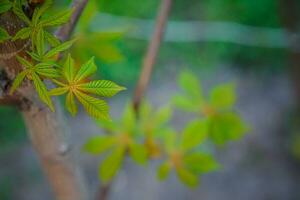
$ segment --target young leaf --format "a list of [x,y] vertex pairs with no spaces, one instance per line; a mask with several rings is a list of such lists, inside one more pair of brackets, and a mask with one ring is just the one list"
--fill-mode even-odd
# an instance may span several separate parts
[[58,39],[53,35],[47,31],[44,31],[44,34],[45,38],[49,43],[52,47],[56,47],[56,46],[60,45],[60,43],[59,39]]
[[191,122],[187,125],[187,126],[183,132],[182,137],[181,146],[182,150],[187,151],[192,149],[196,147],[200,144],[203,143],[207,136],[208,130],[207,122],[202,120],[195,120]]
[[33,66],[30,62],[23,58],[19,56],[16,57],[18,61],[19,62],[24,66],[22,67],[28,68],[32,68]]
[[68,82],[72,82],[75,76],[76,70],[75,71],[74,61],[72,57],[69,55],[71,54],[69,54],[65,63],[63,67],[63,73]]
[[203,153],[196,152],[185,156],[184,158],[184,162],[187,167],[192,171],[196,173],[206,173],[212,171],[213,171],[219,168],[219,165],[214,159],[211,155]]
[[102,162],[100,166],[99,173],[101,180],[105,183],[109,182],[117,173],[120,168],[124,158],[125,150],[123,147],[118,147]]
[[167,161],[165,162],[159,166],[158,170],[157,171],[157,175],[160,180],[165,180],[168,176],[171,170],[171,166],[169,162]]
[[40,63],[36,65],[35,66],[35,72],[39,74],[40,75],[50,78],[57,78],[61,76],[61,75],[60,71],[56,69],[53,67],[53,63]]
[[40,18],[45,12],[46,10],[50,8],[50,7],[53,3],[53,1],[51,0],[45,0],[41,7],[39,8],[35,8],[34,15],[33,13],[32,21],[34,24],[38,24],[38,22]]
[[88,113],[93,117],[97,119],[99,119],[110,120],[109,113],[109,108],[106,102],[102,100],[98,99],[95,98],[78,91],[76,91],[75,94],[77,98],[84,107],[87,112]]
[[16,35],[11,39],[14,41],[19,40],[17,39],[21,39],[23,40],[30,37],[31,32],[31,28],[27,27],[23,28],[16,33]]
[[219,115],[211,118],[210,121],[210,136],[214,143],[221,145],[225,144],[227,141],[240,139],[248,129],[246,125],[238,115],[234,113],[227,113],[225,114]]
[[41,26],[57,26],[65,23],[68,22],[69,19],[73,11],[71,10],[66,10],[68,11],[63,11],[55,15],[50,16],[41,20],[40,23]]
[[10,36],[6,30],[0,27],[0,43],[1,43],[11,38],[10,37]]
[[145,164],[147,161],[147,151],[145,147],[143,145],[135,143],[131,143],[129,146],[129,153],[132,159],[138,163],[141,164]]
[[190,187],[196,187],[198,184],[198,180],[197,176],[193,174],[193,173],[188,170],[184,168],[177,168],[176,171],[178,176],[183,183]]
[[212,91],[210,95],[210,101],[212,105],[213,106],[219,109],[223,109],[230,108],[234,105],[236,101],[235,90],[235,85],[230,83],[228,84],[226,84],[215,87]]
[[69,92],[66,97],[66,106],[67,110],[71,113],[71,115],[75,116],[78,111],[78,110],[75,100],[73,92]]
[[62,95],[68,92],[68,88],[66,87],[62,87],[58,88],[55,88],[49,91],[49,95],[52,96],[57,96]]
[[123,90],[125,90],[125,88],[118,85],[111,81],[105,80],[94,80],[96,81],[91,81],[87,83],[80,84],[79,87],[82,91],[87,92],[92,94],[96,94],[103,97],[111,97]]
[[3,2],[0,2],[0,14],[4,13],[5,12],[6,12],[12,8],[13,3],[8,0],[0,0]]
[[76,80],[77,82],[83,80],[96,72],[97,68],[94,62],[94,57],[91,58],[91,59],[84,64],[82,66],[77,73],[75,78],[75,82]]
[[32,24],[31,23],[31,22],[27,16],[25,14],[22,9],[20,4],[16,4],[13,8],[13,12],[23,21],[28,25]]
[[179,83],[181,87],[187,94],[188,95],[199,102],[200,104],[203,99],[202,92],[202,88],[201,90],[200,84],[198,80],[195,76],[195,75],[190,72],[189,72],[186,71],[181,73],[179,79]]
[[200,104],[198,102],[194,102],[193,100],[188,98],[188,97],[180,95],[177,95],[173,97],[172,101],[175,106],[185,111],[190,112],[198,112],[196,111],[200,110]]
[[47,89],[44,83],[43,82],[36,73],[32,73],[31,75],[32,75],[33,82],[37,92],[41,100],[49,106],[52,111],[54,111],[54,107],[50,97],[48,93]]
[[83,150],[91,154],[96,155],[102,154],[104,152],[108,150],[115,145],[116,139],[115,141],[115,137],[111,136],[95,136],[93,137],[88,139],[87,143],[84,145]]
[[132,104],[128,103],[127,104],[123,113],[121,121],[122,126],[124,130],[125,131],[130,132],[128,133],[132,132],[132,129],[133,131],[136,124],[136,118]]
[[12,95],[14,91],[18,88],[24,79],[27,74],[27,73],[26,69],[25,71],[20,72],[16,77],[14,80],[14,81],[10,90],[10,94]]
[[72,46],[75,41],[76,40],[71,40],[66,42],[65,42],[49,50],[44,56],[44,57],[49,59],[50,58],[61,52],[62,52],[68,49]]
[[44,33],[43,29],[39,29],[36,36],[37,37],[36,40],[36,44],[35,42],[37,53],[38,55],[42,56],[44,54],[45,46],[44,47],[45,43],[44,39],[45,37],[44,38]]

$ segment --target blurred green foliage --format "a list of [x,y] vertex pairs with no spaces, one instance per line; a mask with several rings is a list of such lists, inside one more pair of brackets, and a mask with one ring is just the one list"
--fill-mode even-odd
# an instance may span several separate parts
[[[230,141],[240,139],[248,129],[246,125],[238,114],[234,110],[234,106],[236,102],[235,87],[233,84],[224,84],[214,87],[210,93],[208,100],[204,96],[199,81],[192,73],[185,71],[180,76],[178,81],[185,94],[174,96],[174,104],[163,107],[156,110],[147,102],[143,102],[137,113],[130,104],[126,106],[125,110],[121,119],[112,121],[99,121],[100,127],[104,129],[107,134],[95,136],[89,139],[83,148],[87,152],[93,155],[100,155],[105,154],[105,158],[101,162],[99,170],[99,175],[101,180],[106,183],[112,180],[112,179],[122,167],[123,161],[127,153],[137,164],[146,164],[147,160],[160,159],[162,162],[158,169],[158,178],[164,180],[173,168],[177,175],[182,182],[191,187],[197,186],[198,182],[198,176],[217,169],[219,165],[212,155],[212,151],[204,151],[204,145],[209,143],[211,147],[222,145]],[[187,112],[192,112],[196,114],[193,120],[189,121],[181,131],[176,131],[171,123],[173,110],[177,107]]]

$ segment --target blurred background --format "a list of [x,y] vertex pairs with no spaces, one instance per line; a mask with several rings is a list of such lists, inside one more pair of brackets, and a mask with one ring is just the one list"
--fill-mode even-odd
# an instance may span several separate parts
[[[198,199],[213,200],[300,200],[300,194],[300,111],[300,45],[298,32],[300,25],[300,0],[175,0],[165,36],[146,97],[152,103],[157,106],[168,103],[172,95],[179,90],[176,83],[177,76],[184,68],[192,71],[199,77],[206,92],[216,84],[232,81],[237,82],[238,102],[238,110],[252,129],[243,139],[216,150],[217,158],[223,166],[222,170],[202,176],[200,187],[191,190],[184,186],[173,176],[165,182],[156,181],[156,171],[157,163],[152,163],[148,168],[134,165],[129,159],[113,183],[110,199],[115,200],[161,200],[165,199],[186,200]],[[129,89],[110,100],[112,118],[117,117],[126,103],[131,97],[140,72],[142,60],[152,33],[154,22],[160,2],[159,0],[138,1],[134,0],[91,0],[82,17],[76,31],[76,35],[79,39],[71,51],[78,62],[85,62],[90,55],[95,55],[98,66],[98,78],[112,80]],[[8,107],[0,107],[0,136],[0,200],[49,200],[54,198],[41,169],[36,155],[29,142],[21,116],[16,109]],[[73,118],[66,114],[68,124],[72,134],[71,140],[75,145],[77,155],[91,189],[95,194],[99,185],[97,170],[100,159],[93,157],[81,151],[81,147],[90,136],[99,134],[103,131],[82,111],[77,117]],[[69,5],[70,1],[56,1],[56,10]],[[180,113],[176,113],[174,122],[181,120]]]

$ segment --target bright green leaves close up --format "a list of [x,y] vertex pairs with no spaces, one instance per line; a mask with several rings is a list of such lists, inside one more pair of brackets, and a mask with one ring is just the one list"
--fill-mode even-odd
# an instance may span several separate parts
[[75,66],[75,62],[69,54],[63,66],[62,71],[62,80],[53,79],[53,82],[60,87],[55,88],[50,91],[50,95],[61,95],[66,94],[66,107],[69,112],[74,116],[77,112],[78,108],[76,103],[75,98],[81,103],[87,112],[94,118],[109,119],[108,107],[107,103],[103,100],[94,97],[88,94],[97,95],[103,97],[111,97],[126,88],[119,86],[111,81],[105,80],[100,80],[86,81],[87,78],[96,72],[97,68],[94,62],[94,57],[84,64],[77,70]]
[[192,73],[186,72],[182,72],[179,78],[179,85],[183,93],[179,95],[176,95],[173,99],[174,105],[181,110],[188,112],[195,113],[197,117],[203,118],[207,121],[209,128],[209,136],[213,141],[215,143],[221,145],[231,140],[235,140],[241,138],[248,128],[234,110],[234,106],[236,102],[235,84],[230,83],[224,84],[217,86],[212,89],[207,98],[203,93],[200,82],[197,79]]
[[[16,77],[11,87],[10,94],[13,94],[21,85],[24,80],[32,82],[41,100],[48,105],[51,110],[54,111],[54,106],[50,96],[57,96],[66,94],[66,108],[73,116],[78,112],[77,102],[81,103],[89,115],[95,118],[109,120],[109,107],[105,101],[94,96],[107,97],[111,97],[126,88],[117,85],[113,82],[106,80],[93,80],[87,79],[96,72],[97,68],[92,58],[78,69],[73,59],[69,54],[64,64],[62,64],[56,59],[59,57],[72,46],[75,41],[74,39],[63,43],[53,34],[48,30],[49,28],[59,26],[69,21],[73,10],[65,10],[51,15],[47,12],[53,4],[53,0],[45,0],[43,4],[35,8],[31,17],[27,16],[23,9],[23,1],[19,0],[11,1],[6,0],[0,2],[0,15],[10,10],[23,21],[26,26],[19,30],[14,36],[10,36],[5,29],[0,28],[0,42],[9,41],[13,42],[17,40],[27,40],[31,42],[31,46],[30,50],[26,52],[29,56],[17,56],[18,62],[22,65],[23,69]],[[53,89],[49,92],[44,80],[47,80],[59,86]]]
[[[99,175],[101,180],[106,183],[112,180],[121,168],[127,154],[134,161],[139,164],[146,164],[153,160],[160,160],[161,162],[157,169],[157,175],[159,180],[164,180],[170,175],[175,173],[180,181],[190,187],[194,187],[198,185],[199,177],[204,174],[219,169],[220,166],[213,156],[212,149],[217,145],[225,144],[227,142],[238,139],[246,132],[247,127],[241,118],[234,110],[236,99],[235,87],[231,84],[223,84],[212,89],[208,98],[204,97],[202,89],[198,80],[192,73],[184,72],[179,76],[179,83],[184,94],[176,95],[173,99],[172,104],[156,109],[155,109],[147,102],[142,102],[138,113],[136,114],[130,104],[126,106],[121,119],[112,122],[102,121],[98,121],[100,126],[105,130],[106,134],[92,137],[87,142],[84,147],[85,151],[93,155],[104,155],[104,158],[99,168]],[[184,126],[181,131],[176,131],[171,122],[175,108],[189,112],[195,113],[194,119],[187,122]],[[180,112],[180,118],[184,117],[184,113]]]

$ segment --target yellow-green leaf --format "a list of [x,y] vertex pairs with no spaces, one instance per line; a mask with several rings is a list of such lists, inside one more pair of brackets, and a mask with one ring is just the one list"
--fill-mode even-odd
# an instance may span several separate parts
[[90,96],[78,91],[76,91],[75,94],[80,103],[82,104],[89,115],[97,119],[101,119],[110,120],[109,113],[109,107],[105,101],[99,99],[93,98],[95,97]]
[[43,82],[36,73],[32,73],[31,75],[33,80],[34,85],[39,96],[42,101],[47,104],[52,111],[54,111],[54,107],[49,94],[45,85]]
[[69,54],[65,63],[63,67],[63,73],[68,82],[72,82],[74,79],[76,71],[74,64],[74,60],[72,58],[70,54]]
[[102,154],[104,152],[108,150],[113,147],[116,143],[116,138],[112,136],[96,136],[89,138],[86,144],[84,145],[83,150],[91,154],[96,155]]
[[25,71],[20,72],[16,77],[14,80],[14,81],[10,90],[10,94],[14,94],[13,93],[20,85],[24,79],[27,74],[27,73],[26,69]]
[[132,159],[138,163],[141,164],[145,164],[147,161],[147,151],[144,145],[136,143],[131,143],[129,146],[129,153]]
[[73,11],[71,10],[68,10],[60,12],[58,14],[49,16],[49,17],[42,19],[39,24],[43,26],[57,26],[65,23],[68,22],[69,19]]
[[[75,41],[75,39],[68,41],[58,45],[47,52],[44,57],[46,58],[50,58],[61,52],[62,52],[68,49],[72,46]],[[52,41],[55,37],[53,35]]]
[[28,68],[32,68],[33,66],[30,62],[23,58],[19,56],[16,57],[19,63],[23,65],[23,67]]
[[58,87],[60,88],[55,88],[49,91],[49,95],[53,96],[57,96],[65,94],[67,92],[68,92],[69,89],[66,87]]
[[95,73],[97,69],[97,68],[94,62],[94,57],[91,58],[91,59],[81,66],[81,67],[78,71],[76,76],[75,79],[76,82],[80,81]]
[[71,113],[71,115],[75,116],[78,111],[78,108],[76,104],[73,92],[69,92],[66,97],[66,106],[67,110]]
[[108,80],[94,80],[96,81],[91,81],[87,83],[80,84],[79,87],[82,91],[89,93],[95,94],[104,97],[111,97],[123,90],[125,90],[125,88],[120,86],[113,82]]
[[171,166],[169,162],[167,161],[164,162],[164,163],[160,165],[157,171],[157,175],[160,180],[165,180],[168,176],[171,170]]
[[122,147],[117,147],[111,154],[107,156],[101,164],[100,166],[99,173],[101,180],[105,183],[109,182],[117,173],[121,167],[124,157],[125,151],[126,150]]
[[0,43],[5,41],[9,39],[10,37],[10,36],[5,29],[4,29],[0,27]]
[[181,168],[177,168],[176,171],[179,178],[183,183],[190,187],[196,187],[198,184],[198,177],[190,171],[184,168],[180,167]]

